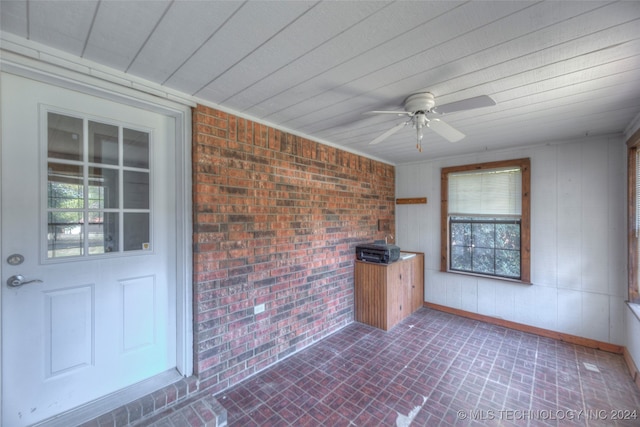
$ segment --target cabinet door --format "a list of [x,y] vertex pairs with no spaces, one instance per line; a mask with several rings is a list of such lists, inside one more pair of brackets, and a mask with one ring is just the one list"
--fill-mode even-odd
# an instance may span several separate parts
[[412,300],[412,312],[417,310],[423,306],[424,300],[424,254],[416,254],[416,257],[412,259],[413,263],[413,275],[411,284]]
[[389,265],[387,268],[387,330],[391,328],[403,319],[406,305],[405,294],[405,285],[402,278],[406,276],[403,266],[404,262],[397,262]]
[[376,327],[384,329],[387,322],[387,318],[385,309],[386,303],[386,270],[383,266],[367,263],[357,261],[355,267],[355,319],[360,322]]
[[413,290],[412,288],[414,284],[414,258],[401,262],[401,281],[403,292],[403,305],[402,310],[403,318],[408,316],[414,311],[413,306],[414,306],[413,299]]

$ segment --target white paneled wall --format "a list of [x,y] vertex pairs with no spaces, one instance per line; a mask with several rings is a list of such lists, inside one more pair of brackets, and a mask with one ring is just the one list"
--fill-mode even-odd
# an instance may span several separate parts
[[[425,301],[533,326],[616,344],[625,344],[624,320],[626,289],[626,172],[625,147],[622,136],[590,137],[565,143],[537,145],[521,149],[470,155],[396,166],[396,197],[428,197],[427,205],[396,205],[396,243],[403,249],[425,252]],[[531,270],[532,285],[440,272],[440,168],[448,166],[519,158],[531,158],[532,195]]]

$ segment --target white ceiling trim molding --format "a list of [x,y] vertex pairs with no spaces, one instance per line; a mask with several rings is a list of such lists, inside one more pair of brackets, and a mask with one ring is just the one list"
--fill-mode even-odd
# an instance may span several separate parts
[[127,97],[135,104],[143,103],[148,106],[159,103],[158,99],[166,101],[168,108],[171,103],[194,107],[199,104],[294,135],[383,163],[393,165],[390,161],[375,157],[326,140],[319,139],[230,109],[166,87],[96,63],[12,34],[0,31],[0,70],[32,77],[37,75],[39,79],[49,80],[66,81],[69,86],[78,86],[92,93],[97,89]]
[[[193,107],[197,104],[192,98],[181,93],[151,82],[118,71],[79,57],[74,56],[38,43],[17,37],[11,33],[0,32],[0,50],[2,54],[0,61],[4,68],[11,65],[17,69],[29,70],[61,79],[75,82],[80,85],[97,87],[104,90],[131,96],[132,92],[123,92],[122,88],[133,89],[139,98],[158,104],[158,98],[185,106]],[[151,95],[153,99],[145,98],[139,94]]]

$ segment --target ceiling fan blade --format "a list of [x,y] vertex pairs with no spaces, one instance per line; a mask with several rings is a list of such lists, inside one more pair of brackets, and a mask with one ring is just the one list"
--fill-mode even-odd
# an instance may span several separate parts
[[396,125],[379,136],[373,140],[368,144],[373,145],[374,145],[379,143],[390,136],[398,131],[412,121],[410,120],[403,122]]
[[449,141],[451,142],[455,142],[459,141],[465,137],[465,135],[451,126],[444,122],[439,119],[431,119],[427,126],[432,130]]
[[406,111],[369,111],[362,114],[366,115],[383,114],[389,114],[404,115],[408,115],[412,114]]
[[436,106],[433,111],[440,114],[446,114],[459,111],[467,110],[496,105],[496,102],[490,97],[486,95],[482,95],[475,97],[469,98],[442,105]]

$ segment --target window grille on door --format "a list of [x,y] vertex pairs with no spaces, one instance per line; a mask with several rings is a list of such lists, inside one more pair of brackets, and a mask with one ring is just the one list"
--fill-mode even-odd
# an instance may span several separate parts
[[46,259],[93,256],[151,249],[150,235],[151,214],[150,193],[150,132],[129,128],[121,125],[53,112],[47,112],[47,130],[46,231]]

